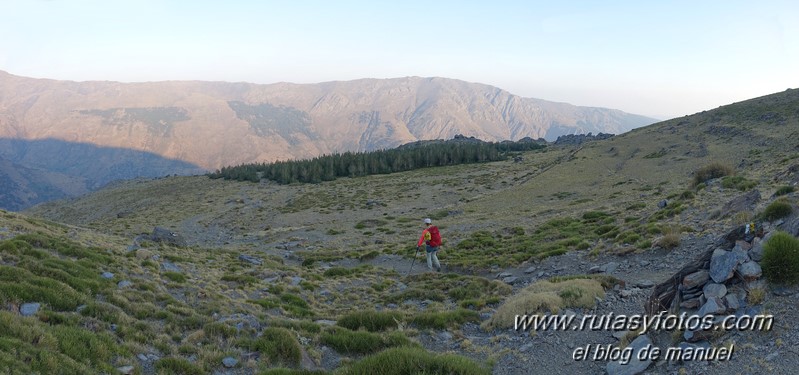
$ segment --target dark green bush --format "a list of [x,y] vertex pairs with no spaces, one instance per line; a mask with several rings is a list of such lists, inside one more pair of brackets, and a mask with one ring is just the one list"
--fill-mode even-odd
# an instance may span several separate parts
[[793,209],[790,203],[780,200],[778,200],[773,202],[767,206],[762,215],[764,219],[771,221],[781,218],[785,217],[791,214]]
[[792,193],[796,190],[794,186],[781,186],[774,194],[775,196],[779,196],[786,195]]
[[761,263],[764,276],[770,281],[778,283],[783,283],[794,284],[799,283],[799,240],[788,233],[782,232],[776,232],[763,246],[763,257]]

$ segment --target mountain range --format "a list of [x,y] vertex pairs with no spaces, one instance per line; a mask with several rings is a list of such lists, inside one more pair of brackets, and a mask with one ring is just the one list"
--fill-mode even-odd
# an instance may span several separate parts
[[[337,152],[385,149],[420,140],[449,139],[459,134],[489,141],[516,140],[526,137],[553,140],[563,134],[598,132],[618,134],[656,121],[649,118],[612,109],[585,107],[517,96],[495,87],[451,79],[411,77],[391,79],[371,79],[313,84],[278,83],[267,85],[244,83],[181,81],[126,83],[102,81],[78,82],[20,77],[0,71],[0,157],[23,166],[88,179],[83,189],[91,190],[111,180],[176,173],[184,174],[246,163],[308,158]],[[150,154],[173,162],[153,167],[148,158],[132,158],[98,153],[105,148],[122,149]],[[34,153],[27,147],[11,147],[10,143],[21,141],[72,143],[93,147],[38,147]],[[99,177],[76,171],[96,171],[102,169],[110,171]],[[81,148],[79,157],[67,150]],[[64,160],[70,160],[68,171],[62,164]],[[28,203],[44,200],[44,194],[39,199],[31,198]]]

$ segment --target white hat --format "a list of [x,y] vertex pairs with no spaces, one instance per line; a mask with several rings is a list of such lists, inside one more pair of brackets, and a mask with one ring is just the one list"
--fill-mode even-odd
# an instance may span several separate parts
[[430,218],[425,218],[424,221],[425,224],[431,224],[432,222]]

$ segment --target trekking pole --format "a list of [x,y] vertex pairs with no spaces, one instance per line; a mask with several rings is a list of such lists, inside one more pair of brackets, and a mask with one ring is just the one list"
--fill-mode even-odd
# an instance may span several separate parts
[[418,256],[419,246],[418,247],[417,245],[416,250],[411,266],[407,274],[405,275],[407,276],[409,275],[412,269],[415,262],[416,257]]

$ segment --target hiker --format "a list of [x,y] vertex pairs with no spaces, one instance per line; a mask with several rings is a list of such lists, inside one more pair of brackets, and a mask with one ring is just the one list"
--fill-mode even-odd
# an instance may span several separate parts
[[441,266],[436,254],[440,247],[441,243],[441,237],[438,228],[432,224],[432,220],[429,218],[425,218],[424,221],[425,227],[420,238],[417,243],[417,253],[420,247],[424,242],[426,245],[427,265],[429,270],[432,271],[435,263],[436,271],[441,272]]

